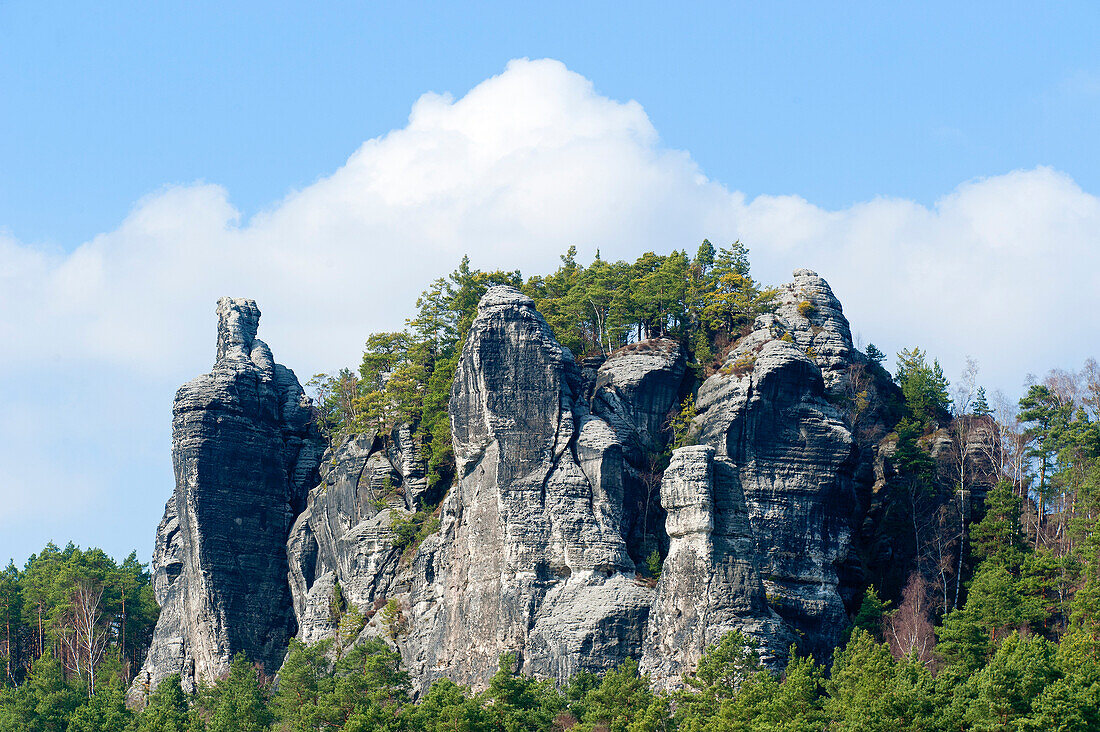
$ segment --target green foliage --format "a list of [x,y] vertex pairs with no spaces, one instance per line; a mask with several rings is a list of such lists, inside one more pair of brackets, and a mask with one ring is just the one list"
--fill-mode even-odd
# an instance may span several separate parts
[[647,570],[650,576],[655,579],[659,579],[662,571],[663,561],[657,549],[655,549],[646,557],[646,562]]
[[971,408],[972,414],[979,417],[986,417],[992,414],[992,410],[989,405],[984,387],[979,387],[973,404]]
[[36,660],[25,683],[16,691],[6,694],[3,703],[5,710],[0,716],[0,720],[7,719],[11,726],[4,729],[48,732],[64,732],[67,728],[70,717],[88,698],[82,680],[66,676],[62,664],[49,651]]
[[336,627],[336,639],[338,648],[338,652],[352,644],[366,625],[366,620],[361,611],[356,606],[352,605],[341,615]]
[[434,516],[435,506],[428,506],[407,515],[398,511],[391,511],[391,523],[390,527],[393,534],[392,540],[394,548],[405,551],[413,550],[425,538],[439,529],[440,523],[438,517]]
[[1024,435],[1028,442],[1028,456],[1038,462],[1038,484],[1035,488],[1039,499],[1040,514],[1044,513],[1043,508],[1045,501],[1049,499],[1052,493],[1052,481],[1056,468],[1061,439],[1070,416],[1071,407],[1047,385],[1032,385],[1025,396],[1019,400],[1020,410],[1018,416],[1019,421],[1027,425]]
[[92,697],[86,700],[84,704],[75,711],[71,717],[67,728],[69,732],[115,732],[125,729],[132,719],[133,715],[125,706],[125,689],[119,680],[113,683],[101,684]]
[[743,681],[736,696],[721,703],[714,727],[725,730],[746,730],[754,732],[770,732],[777,729],[786,732],[808,732],[821,729],[826,721],[823,709],[824,691],[824,671],[810,658],[799,658],[794,652],[781,679],[770,673],[762,671],[750,676]]
[[329,602],[329,615],[330,621],[336,623],[347,609],[347,604],[343,594],[342,588],[338,580],[334,580],[332,593]]
[[669,423],[673,434],[672,445],[673,449],[694,443],[694,437],[690,435],[690,430],[697,413],[694,394],[689,394],[682,402],[679,409],[671,418]]
[[628,658],[622,665],[605,673],[598,683],[585,694],[582,702],[575,707],[580,712],[581,724],[572,728],[577,732],[593,732],[598,729],[610,732],[653,732],[666,728],[665,722],[669,714],[669,703],[667,699],[659,697],[651,691],[649,678],[638,671],[638,662]]
[[1021,637],[1013,632],[1000,646],[988,664],[965,682],[957,692],[954,703],[961,711],[961,718],[974,730],[999,730],[1009,728],[1031,712],[1032,701],[1061,675],[1055,662],[1056,646],[1040,636]]
[[188,732],[205,729],[196,710],[192,710],[187,697],[182,690],[180,676],[176,674],[165,678],[147,698],[144,708],[138,716],[133,727],[134,732]]
[[865,355],[874,363],[880,365],[886,360],[886,354],[884,353],[872,343],[869,343],[865,351]]
[[316,704],[322,723],[321,727],[349,730],[402,730],[400,712],[408,700],[408,676],[400,669],[400,656],[379,639],[372,639],[355,647],[336,663],[330,677],[326,677],[320,685]]
[[949,416],[951,403],[948,393],[948,382],[937,359],[930,366],[927,362],[925,352],[918,348],[901,350],[897,355],[897,363],[895,377],[903,392],[908,416],[925,428],[939,424],[945,424]]
[[1020,583],[1002,566],[994,561],[987,561],[980,565],[969,589],[969,596],[964,607],[946,614],[938,634],[937,651],[948,664],[958,666],[961,671],[968,674],[981,669],[997,646],[998,637],[1010,630],[1042,623],[1045,618],[1045,613],[1040,602],[1036,598],[1021,591]]
[[847,633],[849,639],[852,633],[858,630],[868,633],[881,643],[883,639],[883,623],[890,603],[881,599],[875,587],[870,585],[865,592],[858,610],[852,621]]
[[390,598],[381,611],[381,617],[382,623],[385,628],[390,639],[396,641],[398,637],[405,634],[408,629],[407,622],[401,605],[396,599]]
[[238,653],[232,660],[228,677],[217,683],[212,691],[212,716],[208,727],[210,732],[264,732],[273,719],[273,715],[268,707],[265,689],[261,686],[257,670],[243,653]]
[[858,629],[853,632],[847,645],[835,653],[830,677],[827,683],[828,697],[823,708],[837,730],[869,730],[889,728],[892,721],[888,716],[890,684],[895,672],[895,662],[886,646],[877,642],[871,634],[863,630]]
[[490,729],[487,712],[479,698],[473,696],[468,687],[459,686],[448,679],[442,679],[433,683],[417,705],[409,705],[404,708],[403,715],[409,729],[426,732],[477,732]]
[[693,674],[683,676],[683,680],[688,691],[682,692],[677,698],[676,717],[681,730],[705,729],[704,722],[715,717],[724,702],[735,697],[738,689],[745,680],[763,671],[756,650],[756,643],[738,631],[731,631],[722,637],[720,641],[706,649]]
[[565,699],[552,682],[535,680],[519,673],[517,660],[513,654],[503,654],[500,659],[498,672],[491,679],[485,698],[488,703],[486,709],[490,729],[498,729],[510,732],[536,732],[549,729],[554,719],[566,707]]
[[[0,574],[0,687],[23,685],[36,660],[48,653],[59,662],[66,673],[79,671],[89,695],[93,689],[93,680],[107,682],[116,675],[126,682],[143,660],[159,611],[153,596],[149,572],[133,553],[119,563],[97,548],[84,549],[71,543],[62,549],[50,543],[38,555],[32,555],[20,571],[12,561]],[[73,610],[74,604],[82,597],[93,602],[95,624],[80,637]],[[89,675],[89,658],[83,642],[90,635],[95,643]]]
[[417,312],[403,331],[370,334],[357,373],[347,368],[330,375],[318,374],[308,383],[315,396],[319,425],[334,446],[353,433],[372,433],[389,440],[394,428],[409,424],[427,449],[429,481],[437,495],[452,482],[454,466],[447,409],[457,364],[480,298],[489,287],[500,284],[515,286],[531,297],[561,343],[577,354],[608,352],[644,338],[666,337],[678,340],[697,359],[697,367],[704,371],[714,359],[720,343],[727,344],[759,314],[775,309],[775,291],[762,288],[750,277],[747,249],[739,242],[718,251],[706,240],[699,248],[694,261],[681,250],[662,256],[648,251],[632,263],[603,261],[598,255],[588,268],[576,262],[576,248],[570,247],[556,273],[523,279],[519,272],[484,272],[472,268],[467,256],[450,276],[433,281],[417,301]]
[[971,538],[974,556],[980,560],[984,560],[1002,567],[1011,573],[1017,574],[1028,550],[1020,521],[1022,508],[1020,499],[1016,496],[1011,485],[1002,480],[987,494],[985,517],[972,527]]

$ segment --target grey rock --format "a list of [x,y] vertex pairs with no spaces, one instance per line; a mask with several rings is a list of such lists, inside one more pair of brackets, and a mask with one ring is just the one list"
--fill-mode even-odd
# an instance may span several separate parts
[[638,466],[650,456],[661,453],[667,444],[669,412],[679,405],[686,366],[686,359],[678,343],[670,339],[656,338],[629,345],[612,353],[599,368],[592,403],[592,411],[611,425],[622,442],[627,459]]
[[715,449],[710,446],[685,446],[674,451],[661,483],[661,499],[668,514],[666,525],[670,545],[657,586],[657,593],[650,615],[641,670],[652,678],[657,688],[678,688],[682,674],[693,671],[706,647],[718,642],[729,631],[739,631],[756,644],[762,662],[773,668],[780,666],[794,637],[782,619],[769,607],[757,564],[758,559],[747,507],[733,476],[721,474],[728,466],[715,464]]
[[[493,287],[483,297],[462,352],[449,404],[457,476],[438,508],[439,529],[414,550],[395,547],[394,521],[441,499],[428,491],[426,457],[413,426],[401,426],[385,437],[356,435],[324,454],[299,383],[256,337],[259,312],[251,300],[219,300],[218,356],[214,371],[182,387],[175,402],[173,455],[178,483],[158,530],[153,563],[153,588],[164,609],[146,665],[130,693],[138,695],[172,672],[182,673],[187,689],[224,671],[232,654],[242,649],[274,671],[292,634],[311,643],[334,635],[331,602],[336,588],[369,619],[359,638],[387,634],[377,608],[396,600],[407,624],[395,641],[418,690],[443,676],[482,689],[505,652],[514,653],[522,672],[563,682],[579,670],[599,671],[636,657],[657,686],[674,689],[710,644],[736,629],[755,641],[765,664],[777,668],[794,640],[824,660],[840,637],[865,576],[861,552],[870,552],[860,528],[890,467],[888,451],[878,446],[891,422],[897,386],[853,346],[849,325],[826,281],[805,269],[779,290],[779,307],[734,344],[722,369],[699,386],[690,446],[675,450],[662,477],[659,467],[669,441],[668,418],[696,382],[677,343],[657,338],[578,365],[525,295],[510,287]],[[659,582],[644,578],[646,556],[656,548],[665,558]],[[951,452],[949,441],[935,438],[928,449],[942,458]]]
[[443,675],[480,689],[496,670],[500,653],[515,652],[522,671],[563,681],[578,670],[610,668],[628,656],[638,657],[653,590],[638,582],[622,535],[621,508],[614,499],[621,489],[622,447],[611,428],[591,416],[579,395],[582,380],[571,353],[559,344],[529,298],[509,287],[494,287],[483,298],[465,344],[452,391],[450,410],[458,479],[441,506],[441,533],[426,540],[414,558],[409,598],[410,632],[400,645],[414,679],[422,685]]
[[776,314],[758,318],[752,333],[739,340],[721,371],[708,378],[698,391],[698,415],[693,429],[699,441],[714,448],[714,499],[746,506],[762,584],[774,610],[803,638],[804,648],[826,659],[848,622],[842,570],[851,557],[853,527],[860,510],[854,478],[862,454],[852,434],[853,412],[835,403],[857,353],[851,344],[849,327],[825,281],[811,271],[799,270],[793,283],[781,289],[781,305]]
[[656,338],[628,345],[614,352],[599,366],[591,400],[592,412],[608,423],[621,443],[626,462],[623,479],[623,530],[629,553],[639,571],[643,570],[651,551],[667,552],[668,540],[663,527],[665,516],[660,499],[660,461],[670,438],[669,418],[678,408],[685,391],[686,359],[678,343],[670,339]]
[[320,467],[321,482],[309,492],[308,506],[295,523],[287,548],[294,611],[299,625],[298,639],[310,643],[332,637],[336,629],[330,606],[337,582],[345,602],[370,617],[381,603],[406,591],[407,573],[402,574],[401,548],[395,546],[392,524],[394,517],[407,517],[420,506],[428,484],[422,452],[410,426],[395,429],[387,441],[372,435],[356,435],[345,440],[336,450],[327,451]]
[[211,373],[192,380],[178,391],[173,406],[173,465],[177,484],[158,530],[153,559],[154,589],[162,610],[147,659],[130,689],[130,699],[137,703],[164,678],[178,672],[187,691],[200,681],[212,681],[226,670],[233,655],[242,651],[272,672],[279,668],[295,626],[287,577],[286,542],[295,517],[302,509],[309,486],[314,483],[323,443],[312,424],[312,408],[292,371],[274,362],[269,348],[256,337],[260,312],[252,300],[222,298],[218,303],[217,360]]

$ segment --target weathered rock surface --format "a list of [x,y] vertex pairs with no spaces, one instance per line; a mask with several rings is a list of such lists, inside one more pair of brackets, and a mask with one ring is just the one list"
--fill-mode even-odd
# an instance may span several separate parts
[[650,614],[641,671],[649,674],[659,688],[678,687],[682,673],[693,670],[706,647],[719,641],[727,632],[736,630],[756,642],[762,662],[773,667],[780,664],[794,638],[781,618],[769,607],[759,573],[756,547],[745,500],[731,480],[722,481],[723,490],[716,490],[715,447],[699,445],[677,448],[662,478],[661,499],[667,513],[666,529],[670,542]]
[[558,344],[530,299],[509,287],[494,287],[484,296],[464,348],[452,391],[450,406],[458,479],[442,505],[440,534],[427,538],[415,557],[408,609],[411,630],[401,647],[413,677],[422,685],[442,675],[477,688],[486,684],[503,652],[515,652],[521,671],[563,680],[579,670],[610,668],[625,658],[640,655],[642,638],[653,590],[636,581],[621,527],[621,469],[623,449],[612,428],[592,416],[577,396],[581,389],[580,373],[570,352]]
[[344,601],[369,614],[377,602],[404,591],[408,576],[398,573],[402,548],[396,547],[391,527],[394,517],[406,517],[418,508],[427,486],[421,449],[408,426],[395,429],[388,440],[362,435],[347,439],[337,450],[326,452],[320,468],[321,482],[309,494],[307,508],[296,519],[287,548],[294,608],[299,627],[298,639],[311,643],[333,636],[336,628],[330,608],[337,582]]
[[323,443],[312,424],[311,407],[292,371],[273,361],[270,349],[256,337],[260,312],[253,300],[222,298],[218,303],[217,360],[211,373],[192,380],[177,392],[173,409],[173,465],[177,484],[158,530],[153,560],[154,589],[162,610],[147,659],[130,690],[131,700],[138,700],[167,676],[179,672],[188,691],[200,680],[211,681],[226,670],[233,655],[241,650],[273,672],[281,665],[288,641],[296,629],[287,577],[286,543],[293,520],[303,506],[308,488],[314,483]]
[[[334,636],[332,601],[338,584],[344,601],[371,616],[385,601],[394,600],[404,616],[395,640],[417,689],[442,676],[480,689],[495,672],[501,653],[514,652],[522,672],[564,681],[579,670],[602,670],[636,657],[658,686],[671,688],[727,630],[738,630],[755,641],[766,664],[780,666],[792,641],[825,659],[839,638],[864,580],[859,528],[876,498],[876,458],[880,477],[888,460],[876,449],[893,417],[897,392],[886,373],[854,348],[848,322],[827,283],[811,271],[797,270],[793,282],[780,288],[776,313],[760,317],[729,353],[724,367],[698,387],[691,445],[677,449],[661,475],[670,414],[697,382],[678,343],[654,338],[578,365],[525,295],[510,287],[494,287],[483,297],[463,349],[449,404],[457,476],[438,509],[439,528],[415,549],[395,546],[394,521],[440,499],[428,494],[424,455],[412,428],[401,427],[385,438],[354,436],[324,455],[298,382],[255,336],[259,313],[250,300],[219,301],[218,357],[213,372],[182,387],[175,402],[173,451],[177,485],[158,530],[152,581],[164,609],[148,659],[131,693],[139,693],[171,673],[181,673],[187,687],[221,673],[239,649],[275,670],[293,633],[308,643]],[[656,548],[665,559],[659,582],[644,580],[646,557]],[[362,635],[383,632],[376,616]]]
[[679,403],[686,366],[686,359],[678,343],[670,339],[656,338],[626,346],[614,352],[599,366],[591,410],[613,428],[622,443],[625,457],[634,464],[640,464],[653,455],[661,453],[667,444],[669,411]]
[[598,368],[591,401],[593,413],[608,423],[623,447],[623,455],[626,462],[623,478],[623,529],[630,555],[640,572],[652,550],[666,553],[669,541],[664,529],[665,516],[660,499],[660,458],[670,439],[669,417],[684,395],[686,359],[680,345],[671,339],[657,338],[631,344],[612,353]]
[[809,270],[797,270],[792,284],[781,288],[778,312],[757,319],[753,332],[738,341],[722,370],[707,379],[699,389],[695,430],[700,442],[715,448],[713,499],[735,507],[744,500],[762,582],[771,607],[801,636],[806,649],[826,658],[848,622],[840,574],[850,554],[853,523],[860,512],[854,477],[862,455],[852,433],[853,407],[843,401],[851,364],[863,357],[852,347],[849,326],[825,281]]

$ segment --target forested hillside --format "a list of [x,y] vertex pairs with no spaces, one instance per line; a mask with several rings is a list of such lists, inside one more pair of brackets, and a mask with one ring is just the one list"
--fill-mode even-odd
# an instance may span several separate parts
[[[342,601],[338,584],[331,607],[333,636],[310,646],[294,640],[278,677],[239,655],[225,677],[186,696],[177,676],[162,682],[139,712],[125,708],[125,687],[144,654],[157,613],[147,570],[132,555],[119,565],[99,551],[49,546],[19,569],[12,565],[0,576],[0,647],[5,665],[0,688],[0,730],[555,730],[643,732],[661,730],[1100,730],[1100,552],[1096,523],[1100,515],[1100,367],[1090,360],[1080,371],[1055,370],[1030,384],[1019,401],[985,393],[975,363],[951,380],[927,352],[915,347],[898,353],[890,377],[884,353],[868,344],[866,368],[897,385],[874,406],[869,387],[839,404],[859,427],[861,414],[872,408],[889,417],[890,430],[870,436],[882,455],[867,522],[855,543],[864,572],[845,640],[831,658],[813,658],[797,639],[783,671],[765,669],[748,638],[733,632],[711,647],[680,690],[655,693],[633,659],[602,675],[583,672],[561,687],[516,673],[517,659],[505,654],[487,690],[476,692],[446,680],[436,681],[418,697],[391,642],[408,630],[397,604],[361,609]],[[658,335],[679,341],[699,379],[724,367],[726,353],[756,316],[773,308],[774,292],[751,280],[746,250],[738,244],[717,251],[705,241],[696,254],[644,255],[633,263],[595,261],[583,268],[569,250],[555,274],[524,279],[519,272],[480,272],[465,260],[450,277],[431,283],[405,331],[370,335],[360,368],[314,377],[318,420],[333,445],[359,432],[386,436],[398,425],[413,425],[430,452],[431,477],[439,493],[449,486],[455,470],[447,408],[461,347],[482,295],[491,284],[511,284],[531,297],[558,337],[580,359]],[[691,398],[669,416],[670,448],[690,439]],[[381,619],[385,637],[353,644],[367,613]],[[410,544],[432,523],[395,524]],[[639,582],[653,582],[663,570],[657,555]]]

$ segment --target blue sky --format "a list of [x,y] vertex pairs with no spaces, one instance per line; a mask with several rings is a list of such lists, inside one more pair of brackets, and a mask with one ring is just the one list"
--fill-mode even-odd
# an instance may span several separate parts
[[213,358],[214,300],[221,294],[256,297],[264,314],[260,334],[301,377],[354,362],[368,332],[399,327],[422,285],[468,253],[483,268],[548,268],[569,244],[620,258],[742,237],[763,280],[778,283],[796,266],[811,266],[831,280],[858,334],[889,352],[918,343],[942,359],[949,377],[972,355],[982,364],[982,382],[1015,397],[1027,373],[1080,365],[1100,339],[1092,308],[1100,267],[1100,5],[928,4],[907,10],[867,3],[694,4],[478,4],[475,10],[424,3],[382,8],[354,4],[88,3],[0,3],[0,344],[0,558],[21,560],[51,539],[149,556],[156,524],[172,485],[169,454],[171,397],[181,382],[209,369]]
[[688,150],[708,174],[749,194],[797,194],[830,209],[885,194],[928,203],[964,180],[1045,164],[1067,173],[1090,191],[1100,186],[1100,52],[1100,11],[1095,3],[922,3],[905,10],[892,3],[699,3],[685,10],[668,3],[541,3],[477,3],[478,12],[443,3],[223,3],[7,3],[0,8],[0,225],[22,240],[71,247],[117,224],[136,201],[165,184],[203,180],[223,184],[242,213],[252,213],[337,167],[359,143],[403,124],[411,102],[428,90],[463,93],[517,57],[553,57],[592,80],[603,95],[640,100],[667,146]]

